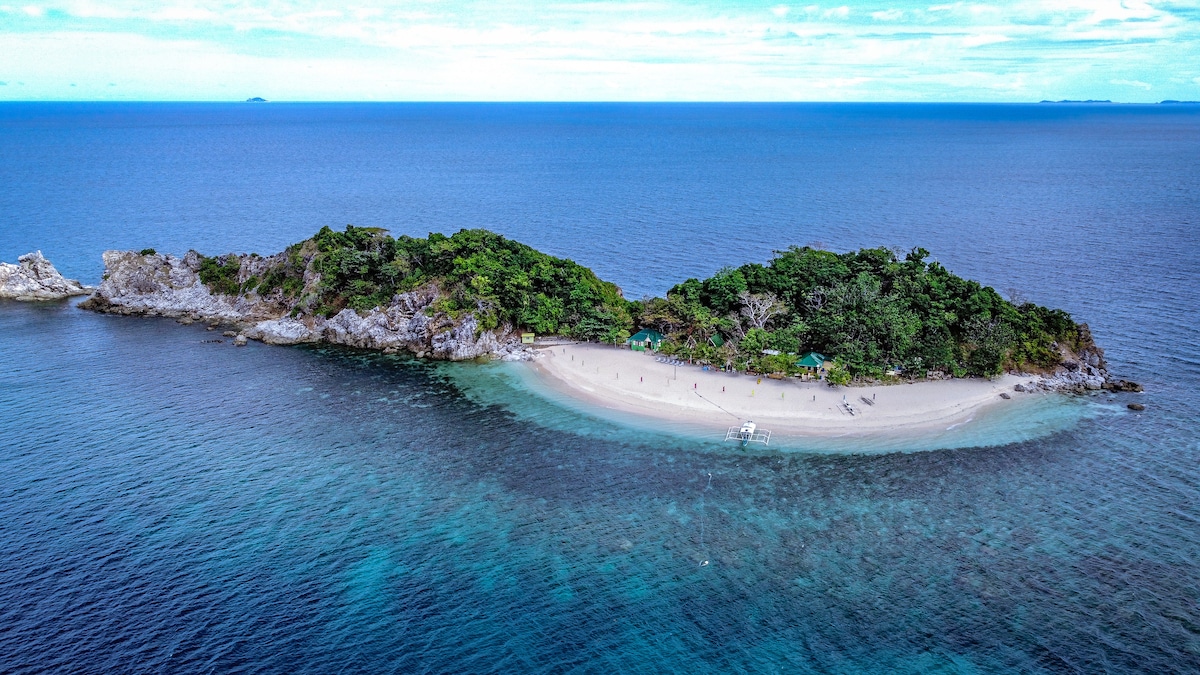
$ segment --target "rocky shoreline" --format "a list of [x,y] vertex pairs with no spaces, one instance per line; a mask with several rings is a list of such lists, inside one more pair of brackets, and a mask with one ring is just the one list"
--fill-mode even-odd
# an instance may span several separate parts
[[[408,351],[420,357],[457,361],[485,358],[526,361],[535,357],[535,353],[521,344],[519,335],[507,326],[497,330],[480,330],[475,316],[471,312],[457,318],[435,311],[433,305],[442,295],[434,284],[394,296],[388,305],[361,312],[346,308],[329,318],[311,314],[296,316],[295,305],[279,291],[263,296],[252,290],[236,295],[215,294],[200,280],[201,258],[194,250],[182,257],[127,251],[106,251],[103,255],[105,270],[103,283],[79,307],[103,313],[167,317],[233,327],[239,336],[272,344],[328,343],[389,352]],[[236,256],[241,283],[261,275],[280,263],[281,254],[272,257]],[[320,276],[306,269],[304,281],[305,289],[317,286]]]
[[[1088,346],[1075,353],[1059,345],[1060,362],[1053,372],[1039,375],[1029,375],[1030,381],[1013,386],[1016,392],[1030,393],[1049,392],[1086,393],[1090,391],[1129,392],[1134,393],[1144,391],[1140,384],[1123,379],[1116,378],[1109,373],[1102,348],[1094,344],[1086,323],[1080,325],[1084,341]],[[1016,373],[1023,376],[1028,374]]]
[[22,301],[38,301],[59,300],[69,297],[88,294],[94,290],[75,280],[65,279],[39,250],[19,257],[17,265],[0,262],[0,298]]

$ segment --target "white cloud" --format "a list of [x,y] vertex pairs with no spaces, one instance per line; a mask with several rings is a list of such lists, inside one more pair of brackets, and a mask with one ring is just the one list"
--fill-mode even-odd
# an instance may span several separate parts
[[26,14],[32,17],[40,17],[45,15],[45,9],[38,6],[30,5],[22,7],[22,11]]
[[1117,79],[1113,79],[1109,81],[1112,84],[1120,86],[1126,86],[1140,88],[1148,91],[1154,87],[1150,84],[1139,80]]
[[963,38],[961,42],[964,47],[969,48],[1001,43],[1010,41],[1012,39],[1006,35],[994,34],[981,34],[979,35],[973,35]]
[[[77,81],[81,90],[91,85],[79,73],[92,73],[98,83],[119,82],[122,94],[154,97],[157,90],[213,98],[226,86],[257,88],[255,67],[274,71],[289,88],[275,98],[522,98],[723,98],[838,97],[851,91],[860,99],[965,99],[1116,98],[1151,85],[1164,97],[1194,98],[1190,76],[1178,73],[1178,63],[1200,61],[1200,26],[1168,5],[1131,0],[1016,0],[999,5],[965,1],[914,9],[891,8],[882,2],[871,11],[852,12],[850,7],[770,5],[744,9],[678,0],[537,4],[504,0],[475,4],[425,0],[405,4],[367,3],[340,8],[324,0],[160,0],[56,0],[50,5],[73,16],[74,37],[54,49],[40,43],[26,56],[14,45],[23,44],[18,32],[0,32],[0,59],[4,77],[45,83]],[[140,59],[127,54],[119,40],[97,43],[101,36],[150,39],[153,49]],[[348,77],[336,73],[350,63],[356,70]],[[1086,95],[1056,96],[1087,86]],[[0,10],[20,14],[20,6],[2,5]],[[195,82],[179,83],[181,71]],[[1162,79],[1174,70],[1177,82]],[[304,72],[287,64],[304,64]]]

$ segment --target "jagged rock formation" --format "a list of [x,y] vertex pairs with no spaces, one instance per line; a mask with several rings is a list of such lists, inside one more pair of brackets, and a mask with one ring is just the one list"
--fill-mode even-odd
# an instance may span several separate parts
[[75,280],[65,279],[47,259],[38,251],[19,256],[18,264],[0,263],[0,297],[24,301],[60,300],[68,297],[87,294],[91,290]]
[[[103,254],[105,273],[103,282],[80,307],[107,313],[160,316],[235,325],[245,337],[271,344],[327,343],[392,352],[407,350],[419,356],[445,360],[466,360],[483,357],[519,360],[534,358],[534,351],[521,346],[519,336],[506,327],[491,331],[479,331],[475,315],[468,313],[456,319],[434,310],[433,305],[443,296],[435,284],[394,296],[388,305],[361,312],[346,308],[331,317],[293,312],[297,303],[278,288],[261,296],[255,289],[232,295],[213,293],[201,279],[201,257],[193,251],[182,257],[154,253],[145,255],[129,251],[108,251]],[[239,283],[262,277],[286,260],[285,253],[270,257],[236,256]],[[321,276],[310,269],[305,269],[301,295],[319,285]]]

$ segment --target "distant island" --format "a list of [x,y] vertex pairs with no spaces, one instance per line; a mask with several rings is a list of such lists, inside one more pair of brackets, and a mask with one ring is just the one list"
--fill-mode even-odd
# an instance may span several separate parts
[[1060,100],[1056,101],[1050,100],[1043,100],[1039,103],[1048,104],[1109,104],[1114,103],[1110,100]]
[[[627,301],[618,287],[572,261],[554,257],[486,230],[394,238],[381,229],[349,226],[342,232],[323,227],[315,236],[268,257],[250,254],[163,256],[152,250],[104,253],[105,280],[84,306],[98,311],[171,316],[232,324],[248,338],[281,344],[323,341],[391,351],[406,350],[428,358],[459,360],[488,356],[519,361],[536,356],[520,338],[528,333],[619,345],[654,334],[648,346],[665,356],[724,369],[786,375],[818,373],[834,384],[892,379],[991,377],[1006,371],[1049,374],[1066,370],[1074,375],[1070,387],[1098,388],[1107,381],[1103,356],[1087,328],[1064,311],[1004,299],[993,289],[950,273],[919,247],[902,254],[882,247],[843,253],[794,246],[777,253],[770,262],[723,269],[708,279],[687,279],[661,297]],[[817,370],[800,357],[814,354],[822,358]]]
[[257,103],[264,103],[269,101],[261,97],[253,97],[246,99],[246,102]]

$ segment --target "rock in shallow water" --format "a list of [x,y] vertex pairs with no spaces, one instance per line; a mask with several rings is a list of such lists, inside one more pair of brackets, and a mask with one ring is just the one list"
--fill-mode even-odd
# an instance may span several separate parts
[[0,297],[24,301],[58,300],[73,296],[86,294],[91,291],[75,280],[65,279],[47,259],[38,250],[19,257],[18,264],[0,263]]
[[1138,403],[1131,403],[1127,404],[1127,408],[1134,411],[1145,411],[1145,405]]

